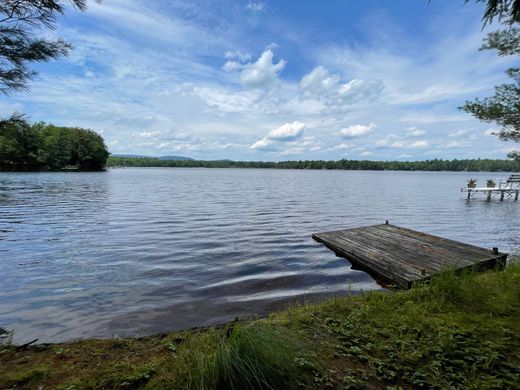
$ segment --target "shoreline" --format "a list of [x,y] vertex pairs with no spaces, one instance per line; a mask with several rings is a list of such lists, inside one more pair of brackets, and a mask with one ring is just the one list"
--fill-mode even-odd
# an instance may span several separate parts
[[416,161],[383,161],[361,160],[304,160],[282,161],[275,162],[271,161],[244,161],[222,160],[166,160],[158,158],[151,158],[119,157],[108,157],[106,168],[119,167],[152,167],[185,168],[241,168],[256,169],[260,168],[271,169],[323,170],[350,170],[363,171],[367,170],[378,171],[388,170],[393,171],[428,171],[437,172],[441,171],[464,172],[511,172],[520,171],[520,163],[514,160],[484,159],[443,160],[439,159]]
[[93,339],[54,344],[42,344],[20,348],[13,346],[0,347],[0,387],[33,388],[100,388],[226,388],[232,385],[236,388],[276,386],[287,383],[306,388],[383,388],[387,386],[416,387],[518,387],[520,368],[520,265],[517,256],[511,258],[505,271],[457,276],[447,273],[436,278],[428,285],[401,292],[372,292],[361,295],[333,298],[320,303],[292,307],[264,318],[237,321],[221,325],[135,338]]

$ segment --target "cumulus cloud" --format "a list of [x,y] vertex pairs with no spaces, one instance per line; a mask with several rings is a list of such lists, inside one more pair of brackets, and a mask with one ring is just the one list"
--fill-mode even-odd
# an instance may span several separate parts
[[256,62],[241,63],[236,61],[228,61],[224,64],[223,69],[229,71],[241,70],[240,75],[240,81],[245,87],[256,88],[265,87],[277,80],[279,74],[284,68],[287,62],[283,59],[282,59],[276,63],[272,61],[274,56],[272,48],[267,48],[259,57]]
[[[273,150],[272,158],[291,153],[302,153],[302,158],[336,158],[347,149],[356,155],[377,149],[377,159],[390,159],[404,151],[418,159],[430,154],[436,157],[462,157],[458,148],[471,141],[471,149],[464,156],[504,157],[503,146],[490,129],[476,119],[454,108],[464,100],[482,95],[503,79],[504,59],[478,51],[482,36],[477,20],[467,23],[468,29],[454,30],[447,24],[419,54],[408,49],[422,43],[408,34],[401,39],[386,39],[380,26],[366,26],[368,40],[344,41],[347,48],[311,41],[307,46],[312,57],[291,48],[310,26],[299,20],[288,31],[282,15],[279,29],[261,19],[269,9],[266,0],[248,0],[223,12],[221,5],[171,2],[166,6],[135,0],[123,0],[101,5],[93,4],[80,27],[71,19],[60,20],[59,32],[76,47],[68,61],[54,64],[31,83],[32,93],[0,98],[0,111],[8,114],[13,111],[27,112],[35,120],[44,119],[64,125],[88,127],[102,132],[113,153],[157,154],[178,151],[196,158],[220,158],[247,159],[258,150]],[[273,123],[290,125],[295,117],[306,124],[305,130],[292,129],[268,135]],[[278,58],[276,45],[263,46],[274,36],[284,47],[284,59]],[[352,124],[367,127],[373,121],[382,127],[363,136],[364,128],[347,127]],[[455,54],[448,50],[455,40],[465,43]],[[122,33],[108,34],[111,24]],[[289,71],[286,60],[299,64]],[[459,15],[449,23],[460,27]],[[400,129],[396,136],[387,135],[392,129]],[[424,141],[436,148],[426,148]],[[467,134],[458,129],[469,129]]]
[[260,150],[269,151],[277,150],[275,143],[271,140],[265,137],[261,139],[260,139],[250,146],[251,149],[256,149]]
[[368,125],[361,125],[361,124],[349,126],[340,130],[340,135],[344,138],[356,138],[361,137],[366,135],[373,130],[376,126],[373,122]]
[[[277,142],[285,142],[294,141],[298,139],[303,136],[306,124],[296,121],[295,121],[291,123],[286,123],[283,125],[270,131],[265,137],[259,140],[252,145],[251,146],[252,149],[267,150],[273,150],[277,149]],[[303,141],[307,142],[314,140],[310,137]],[[304,147],[310,145],[307,143]]]
[[286,141],[293,140],[302,136],[306,125],[303,123],[296,121],[291,123],[287,123],[269,132],[267,138],[280,141]]

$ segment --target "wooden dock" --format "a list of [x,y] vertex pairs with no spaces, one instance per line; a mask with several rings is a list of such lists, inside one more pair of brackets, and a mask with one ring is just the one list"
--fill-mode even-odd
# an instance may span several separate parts
[[378,225],[313,234],[315,240],[324,244],[339,256],[347,258],[354,266],[367,272],[377,279],[381,279],[386,283],[407,289],[411,287],[414,282],[427,280],[434,275],[450,269],[460,272],[475,267],[479,271],[498,267],[502,268],[506,265],[507,254],[498,252],[497,247],[491,250],[411,230],[386,223]]

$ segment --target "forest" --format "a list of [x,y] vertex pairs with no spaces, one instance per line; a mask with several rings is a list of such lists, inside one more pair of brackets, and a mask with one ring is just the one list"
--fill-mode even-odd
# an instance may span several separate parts
[[30,124],[20,116],[19,118],[0,121],[0,170],[9,171],[30,171],[72,169],[91,171],[91,170],[103,170],[109,153],[102,137],[92,130],[74,127],[60,127],[42,122]]
[[507,172],[518,170],[520,162],[512,160],[488,159],[459,159],[449,160],[437,159],[421,161],[386,161],[352,160],[343,159],[335,161],[315,160],[284,161],[278,162],[246,161],[218,160],[162,160],[158,158],[135,158],[110,156],[107,162],[107,166],[116,167],[184,167],[225,168],[263,168],[286,169],[327,169],[350,170],[392,170],[415,171],[468,171]]

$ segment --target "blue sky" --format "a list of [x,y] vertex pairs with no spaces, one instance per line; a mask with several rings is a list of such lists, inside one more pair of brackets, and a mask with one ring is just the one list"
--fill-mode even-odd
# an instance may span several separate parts
[[488,29],[481,30],[482,5],[450,0],[280,1],[174,1],[105,0],[100,6],[92,1],[86,13],[70,10],[59,22],[56,31],[41,31],[42,35],[63,37],[73,44],[74,50],[68,58],[36,66],[39,74],[30,85],[31,91],[0,98],[0,112],[4,117],[15,110],[27,113],[33,121],[41,120],[60,125],[87,127],[102,133],[112,153],[130,153],[152,155],[182,155],[202,159],[276,160],[299,159],[331,159],[416,160],[436,158],[502,158],[516,145],[497,140],[491,133],[496,128],[456,109],[467,99],[492,95],[494,85],[507,80],[504,71],[512,61],[478,49]]

